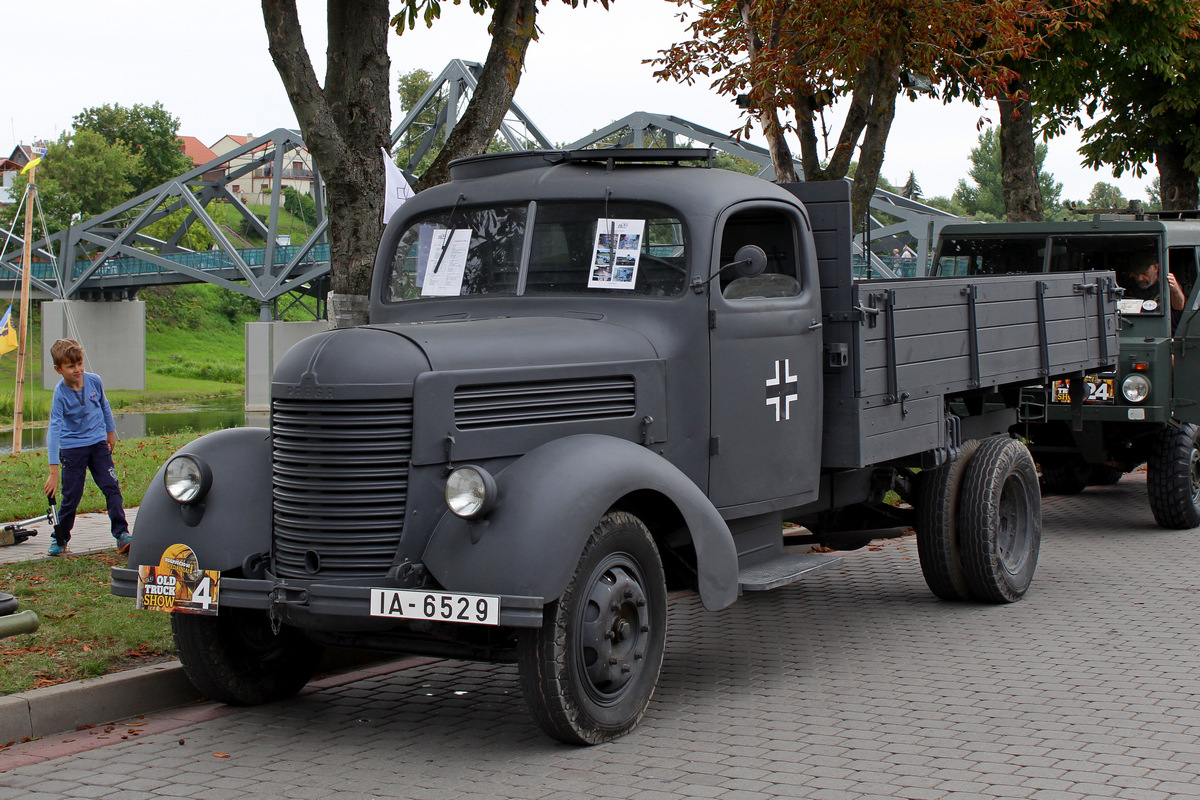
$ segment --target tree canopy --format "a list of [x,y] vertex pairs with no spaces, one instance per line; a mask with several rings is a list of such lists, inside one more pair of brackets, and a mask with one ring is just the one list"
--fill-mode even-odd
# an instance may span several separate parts
[[1036,107],[1045,116],[1043,131],[1053,137],[1070,124],[1082,130],[1085,142],[1080,151],[1087,167],[1109,166],[1118,177],[1128,170],[1139,176],[1145,174],[1144,164],[1152,160],[1158,165],[1165,209],[1197,207],[1197,175],[1200,171],[1200,77],[1193,65],[1200,62],[1200,0],[1106,0],[1088,19],[1089,24],[1064,31],[1050,50],[1024,67]]
[[73,118],[76,131],[89,130],[99,135],[110,145],[123,144],[133,153],[140,156],[141,173],[130,177],[134,194],[140,194],[193,168],[192,160],[183,153],[178,138],[179,120],[168,112],[159,101],[149,106],[137,104],[127,108],[118,104],[98,106],[86,109]]
[[[36,171],[36,181],[48,232],[53,233],[66,229],[75,215],[87,219],[120,204],[134,195],[134,180],[143,173],[141,157],[122,142],[110,144],[99,134],[87,129],[64,133],[50,145]],[[15,177],[12,191],[15,198],[23,197],[28,181],[28,174],[20,174]],[[15,203],[0,212],[0,219],[5,227],[11,226],[17,207]]]
[[[1050,0],[946,0],[936,3],[915,3],[904,0],[790,0],[682,0],[697,15],[689,27],[693,39],[675,45],[652,60],[658,77],[691,83],[699,78],[710,79],[718,93],[743,97],[751,112],[743,131],[757,123],[764,131],[779,180],[792,180],[791,153],[783,134],[792,126],[798,133],[805,180],[844,178],[858,148],[858,169],[853,194],[856,228],[865,222],[867,205],[876,185],[897,98],[902,91],[912,97],[922,75],[935,84],[951,82],[983,95],[998,95],[1013,77],[1004,60],[1023,57],[1060,26],[1067,14]],[[850,106],[833,150],[822,154],[815,124],[825,108],[843,97]],[[781,121],[780,111],[791,111],[794,123]]]

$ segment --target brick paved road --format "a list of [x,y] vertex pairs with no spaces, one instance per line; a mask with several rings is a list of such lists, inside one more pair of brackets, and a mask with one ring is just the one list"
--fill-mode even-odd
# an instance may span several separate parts
[[242,710],[208,705],[115,728],[22,745],[0,754],[0,798],[311,798],[723,798],[1085,798],[1159,798],[1200,796],[1200,533],[1159,531],[1147,510],[1142,476],[1130,476],[1118,485],[1047,503],[1042,557],[1032,589],[1023,602],[1004,608],[936,602],[922,583],[912,538],[851,554],[842,570],[831,570],[785,590],[747,597],[722,613],[706,613],[692,596],[674,601],[664,679],[642,727],[616,743],[586,750],[560,745],[543,738],[525,715],[514,668],[428,660],[402,670],[318,690],[273,706]]

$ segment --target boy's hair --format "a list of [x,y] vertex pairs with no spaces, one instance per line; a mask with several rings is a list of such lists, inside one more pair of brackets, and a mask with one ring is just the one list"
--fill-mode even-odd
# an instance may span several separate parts
[[77,340],[66,338],[64,339],[59,339],[51,346],[50,351],[55,366],[61,366],[65,364],[71,364],[83,360],[84,356],[84,352],[81,345]]

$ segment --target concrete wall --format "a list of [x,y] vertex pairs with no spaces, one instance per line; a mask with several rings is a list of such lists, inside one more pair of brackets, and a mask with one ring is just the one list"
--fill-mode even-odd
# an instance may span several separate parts
[[51,390],[60,378],[53,368],[50,347],[58,338],[75,338],[83,345],[85,352],[85,370],[101,375],[106,390],[120,389],[145,390],[145,303],[139,300],[105,301],[54,300],[42,303],[42,388]]
[[269,411],[271,380],[274,370],[288,349],[303,339],[330,329],[329,323],[325,320],[305,322],[254,322],[246,324],[245,345],[245,411]]

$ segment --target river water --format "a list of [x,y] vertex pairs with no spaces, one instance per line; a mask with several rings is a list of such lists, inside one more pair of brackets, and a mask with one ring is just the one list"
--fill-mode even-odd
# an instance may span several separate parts
[[[242,397],[235,398],[166,411],[143,413],[114,413],[118,439],[128,439],[182,432],[188,430],[202,432],[240,426],[269,427],[269,412],[244,412]],[[45,449],[47,428],[26,428],[22,432],[22,450]],[[11,453],[12,434],[10,429],[0,435],[0,454]]]

